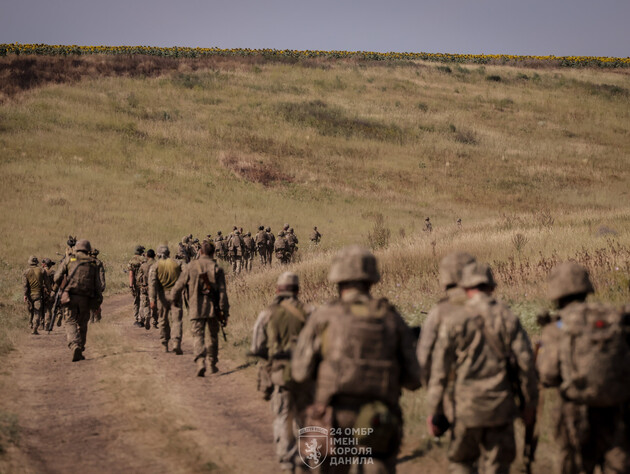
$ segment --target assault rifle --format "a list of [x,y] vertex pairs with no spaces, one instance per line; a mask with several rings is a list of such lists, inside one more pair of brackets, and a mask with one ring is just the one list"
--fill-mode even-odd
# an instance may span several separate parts
[[[49,333],[52,331],[55,321],[57,313],[57,311],[59,307],[60,299],[62,292],[61,286],[56,293],[52,309],[52,314],[50,322],[48,327],[47,330]],[[65,284],[64,287],[65,289]]]
[[200,272],[200,276],[204,289],[204,294],[208,294],[212,300],[213,306],[217,317],[219,321],[220,326],[224,341],[227,342],[226,332],[225,334],[224,328],[227,324],[227,319],[223,313],[219,306],[219,300],[217,292],[213,288],[209,280],[207,273],[203,272]]

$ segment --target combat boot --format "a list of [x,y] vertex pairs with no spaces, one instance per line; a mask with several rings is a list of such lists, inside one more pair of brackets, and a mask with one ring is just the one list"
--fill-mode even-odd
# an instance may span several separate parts
[[211,373],[214,374],[218,373],[219,371],[218,367],[216,362],[212,362],[211,365]]
[[177,355],[182,355],[183,353],[182,349],[181,348],[181,341],[177,340],[175,342],[175,347],[173,348],[173,352]]
[[204,377],[205,375],[206,370],[205,361],[203,358],[201,358],[197,360],[197,376],[200,377]]
[[145,322],[144,326],[146,330],[150,330],[151,321],[150,318],[146,318],[145,321]]
[[82,350],[78,347],[76,347],[73,351],[73,355],[72,362],[76,362],[82,360]]
[[162,344],[164,346],[165,350],[165,352],[169,352],[168,341],[163,341]]

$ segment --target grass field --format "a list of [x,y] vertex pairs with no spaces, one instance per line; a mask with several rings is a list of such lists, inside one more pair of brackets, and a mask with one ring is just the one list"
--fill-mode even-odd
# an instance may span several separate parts
[[[153,248],[165,242],[173,246],[188,232],[200,237],[238,225],[254,232],[260,223],[277,232],[285,221],[291,223],[301,241],[299,261],[291,266],[303,278],[303,298],[318,303],[335,295],[325,278],[332,252],[348,243],[368,244],[380,215],[389,237],[377,251],[384,279],[374,291],[393,300],[411,324],[418,324],[440,295],[436,277],[439,258],[452,249],[464,249],[492,264],[499,282],[498,295],[513,306],[530,332],[535,333],[535,313],[545,305],[544,280],[553,263],[572,257],[590,267],[597,289],[595,298],[619,303],[630,300],[630,76],[628,70],[570,69],[445,65],[417,61],[402,63],[318,60],[287,64],[238,58],[196,62],[92,57],[63,60],[55,65],[67,74],[52,75],[28,91],[4,96],[0,108],[0,243],[0,325],[0,353],[7,354],[25,331],[26,316],[21,304],[20,276],[30,254],[53,257],[63,250],[68,234],[88,239],[100,250],[107,269],[108,292],[124,291],[126,276],[121,271],[138,243]],[[244,359],[253,319],[271,297],[280,267],[262,270],[256,266],[252,274],[228,280],[232,309],[230,356]],[[324,234],[321,247],[309,247],[307,238],[314,224]],[[422,393],[405,400],[410,413],[422,409]],[[424,217],[431,216],[434,232],[422,232]],[[9,56],[0,60],[6,70],[15,59]],[[422,427],[410,424],[411,434]]]

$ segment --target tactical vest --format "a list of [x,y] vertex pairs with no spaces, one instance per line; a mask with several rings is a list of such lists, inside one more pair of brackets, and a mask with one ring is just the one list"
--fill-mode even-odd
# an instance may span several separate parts
[[162,286],[164,290],[170,290],[175,284],[181,272],[181,268],[175,260],[169,258],[167,259],[160,259],[157,264],[156,272],[156,276],[158,280]]
[[630,348],[629,343],[630,328],[621,311],[610,306],[599,303],[576,303],[566,307],[561,313],[560,327],[562,336],[558,342],[562,383],[560,389],[563,396],[575,402],[597,407],[608,407],[618,405],[630,400]]
[[90,297],[96,296],[98,284],[98,271],[95,260],[91,257],[78,254],[75,256],[71,257],[67,267],[67,273],[69,280],[65,288],[66,292],[71,295],[78,295]]
[[352,303],[336,302],[327,309],[332,313],[327,327],[322,335],[322,360],[318,368],[316,400],[328,404],[337,396],[355,397],[370,400],[381,400],[393,407],[397,405],[400,392],[400,383],[401,369],[399,363],[398,350],[400,343],[391,307],[386,300],[371,299],[367,302],[358,302]]

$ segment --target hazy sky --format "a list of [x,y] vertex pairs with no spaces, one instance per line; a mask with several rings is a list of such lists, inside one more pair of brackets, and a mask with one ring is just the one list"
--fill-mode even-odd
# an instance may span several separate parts
[[365,0],[222,0],[106,0],[0,0],[0,43],[37,43],[91,45],[126,45],[296,49],[392,51],[501,54],[630,56],[630,0],[393,0],[387,1]]

